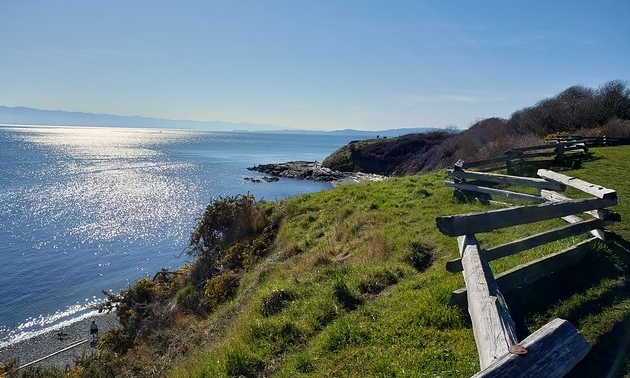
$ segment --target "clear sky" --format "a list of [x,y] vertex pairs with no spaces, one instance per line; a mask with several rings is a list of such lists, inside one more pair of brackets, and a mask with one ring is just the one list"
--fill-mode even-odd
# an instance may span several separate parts
[[630,0],[380,0],[179,0],[61,0],[0,1],[0,105],[190,120],[240,122],[273,125],[287,128],[325,130],[350,128],[368,130],[407,127],[468,127],[476,120],[495,116],[507,118],[513,112],[577,84],[595,88],[611,80],[630,80]]

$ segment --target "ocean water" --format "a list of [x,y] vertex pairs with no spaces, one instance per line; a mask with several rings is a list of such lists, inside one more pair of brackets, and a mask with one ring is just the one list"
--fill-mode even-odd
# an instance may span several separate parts
[[300,194],[331,189],[331,184],[287,179],[272,183],[250,181],[245,178],[262,176],[245,168],[258,164],[298,160],[321,161],[338,148],[353,140],[376,137],[370,133],[212,132],[147,128],[13,126],[0,124],[0,347],[79,319],[93,312],[93,305],[103,300],[103,290],[118,291],[144,276],[151,277],[162,268],[177,269],[187,262],[185,251],[191,231],[206,205],[216,198],[251,193],[258,200],[276,201]]

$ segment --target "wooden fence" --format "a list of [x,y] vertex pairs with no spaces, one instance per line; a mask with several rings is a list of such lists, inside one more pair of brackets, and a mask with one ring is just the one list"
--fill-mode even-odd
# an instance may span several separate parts
[[[534,282],[581,260],[590,250],[591,241],[605,238],[604,228],[620,220],[620,215],[605,208],[618,204],[616,191],[542,168],[537,172],[539,179],[489,173],[466,171],[461,168],[472,165],[460,164],[447,172],[455,181],[447,181],[446,185],[458,191],[470,191],[526,201],[534,204],[516,206],[504,203],[507,207],[492,211],[437,217],[436,222],[440,231],[447,235],[457,237],[460,258],[447,263],[447,270],[451,272],[463,272],[465,287],[452,293],[451,304],[463,306],[467,303],[478,351],[481,370],[475,377],[499,377],[508,376],[531,377],[562,377],[589,352],[590,346],[571,324],[562,319],[555,319],[519,342],[516,335],[515,326],[502,293]],[[590,238],[571,247],[507,271],[495,276],[489,265],[491,261],[555,241],[589,232],[593,234]],[[474,234],[513,226],[561,217],[569,224],[487,249],[481,248]],[[521,186],[538,188],[537,195],[485,186],[480,183],[496,183],[505,184],[511,188]],[[561,193],[568,186],[578,189],[587,194],[588,198],[571,199]]]
[[463,169],[477,168],[484,167],[490,170],[507,167],[509,169],[534,159],[549,158],[557,159],[564,156],[581,155],[588,153],[590,147],[603,146],[625,145],[630,144],[630,138],[614,138],[605,136],[597,137],[567,136],[566,137],[550,138],[545,140],[545,144],[511,149],[505,152],[503,156],[471,162],[458,162],[456,165]]

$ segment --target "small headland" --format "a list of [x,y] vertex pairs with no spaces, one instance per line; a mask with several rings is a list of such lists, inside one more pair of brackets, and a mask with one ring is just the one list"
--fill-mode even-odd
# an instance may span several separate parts
[[349,183],[355,183],[373,181],[381,181],[387,178],[387,176],[360,172],[343,172],[324,167],[319,162],[303,161],[292,161],[282,163],[260,164],[253,167],[249,167],[248,170],[279,177],[309,180],[321,182],[330,182],[334,185]]

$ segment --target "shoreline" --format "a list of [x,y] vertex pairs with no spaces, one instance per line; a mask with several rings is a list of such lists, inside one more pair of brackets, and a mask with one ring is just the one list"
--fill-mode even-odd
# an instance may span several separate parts
[[[89,332],[91,320],[97,323],[100,333],[118,324],[117,316],[113,313],[96,313],[66,325],[54,327],[43,333],[0,348],[0,365],[5,365],[13,359],[17,359],[19,367],[32,366],[56,366],[61,369],[74,367],[74,358],[86,354],[91,354],[94,349]],[[58,333],[66,334],[62,339],[58,338]]]
[[334,186],[352,183],[358,183],[376,181],[381,181],[387,179],[387,176],[375,174],[359,172],[344,172],[332,170],[324,167],[318,161],[291,161],[283,163],[261,164],[247,168],[248,170],[280,177],[308,180],[319,182],[329,182]]

